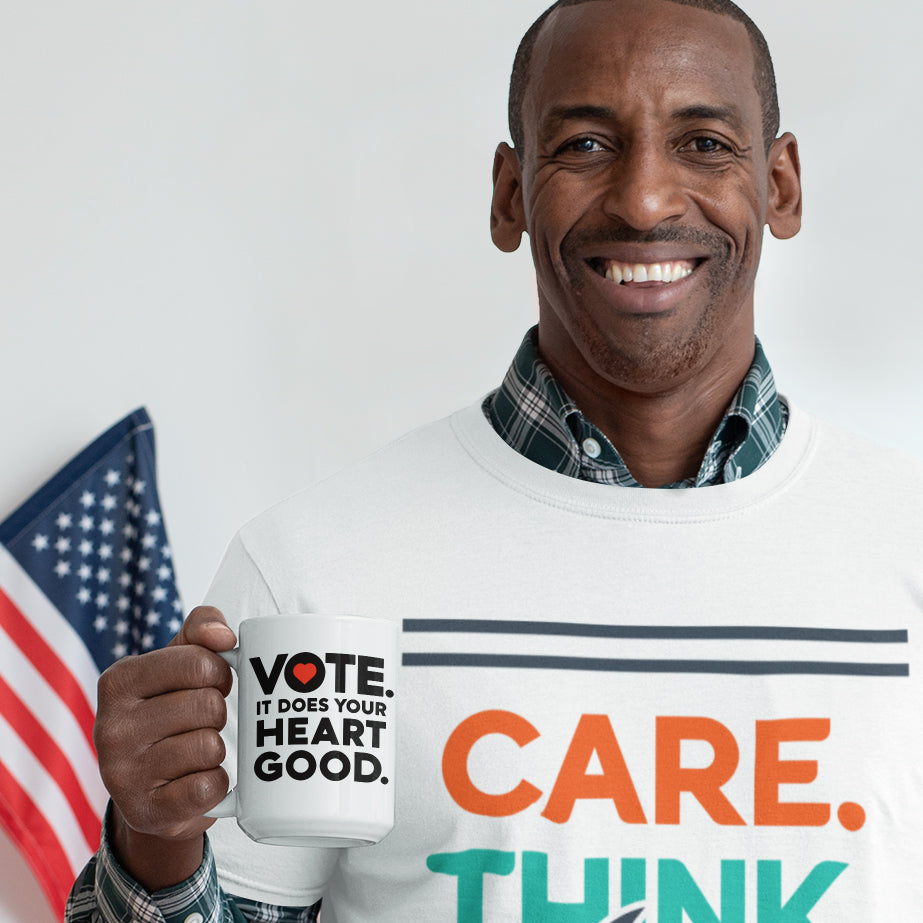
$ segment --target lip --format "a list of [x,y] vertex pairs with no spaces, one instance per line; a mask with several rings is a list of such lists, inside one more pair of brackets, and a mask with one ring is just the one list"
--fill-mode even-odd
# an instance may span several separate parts
[[[616,310],[623,314],[651,315],[669,312],[679,306],[689,293],[690,286],[695,285],[707,258],[700,255],[693,256],[687,251],[683,252],[662,250],[655,255],[650,249],[640,250],[636,249],[631,254],[626,248],[620,247],[603,255],[598,253],[584,260],[584,266],[592,281],[606,301]],[[593,263],[599,259],[608,259],[629,263],[654,263],[687,260],[694,260],[695,266],[690,274],[676,281],[667,283],[654,281],[638,283],[619,283],[606,278],[598,272]]]
[[653,263],[689,260],[700,262],[709,256],[708,252],[698,247],[667,242],[661,243],[619,243],[595,246],[578,255],[587,263],[597,259],[607,259],[627,263]]

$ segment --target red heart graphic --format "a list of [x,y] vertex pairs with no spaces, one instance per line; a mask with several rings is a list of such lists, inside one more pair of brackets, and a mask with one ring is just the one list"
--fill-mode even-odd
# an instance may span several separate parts
[[294,665],[292,673],[297,680],[304,685],[307,685],[315,676],[317,672],[317,668],[315,664],[302,663]]

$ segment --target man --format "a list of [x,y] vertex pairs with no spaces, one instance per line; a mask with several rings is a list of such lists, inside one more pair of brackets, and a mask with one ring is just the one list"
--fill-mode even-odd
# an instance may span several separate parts
[[[101,681],[97,735],[101,769],[113,800],[103,849],[75,889],[70,919],[85,919],[98,907],[104,919],[312,919],[323,896],[325,921],[514,920],[806,923],[919,916],[923,755],[915,724],[921,694],[915,628],[923,609],[923,559],[918,525],[923,508],[920,467],[823,426],[779,397],[753,327],[753,290],[764,226],[783,239],[799,230],[801,201],[797,142],[779,131],[771,64],[760,33],[725,0],[587,0],[555,5],[524,38],[510,83],[512,148],[502,143],[496,154],[490,231],[499,248],[513,251],[528,232],[536,270],[541,315],[498,392],[264,514],[236,536],[204,608],[193,611],[171,648],[115,665]],[[235,644],[224,621],[277,612],[328,610],[401,619],[404,626],[397,827],[382,843],[369,849],[319,850],[256,846],[232,824],[201,817],[227,790],[219,733],[231,675],[215,652]]]

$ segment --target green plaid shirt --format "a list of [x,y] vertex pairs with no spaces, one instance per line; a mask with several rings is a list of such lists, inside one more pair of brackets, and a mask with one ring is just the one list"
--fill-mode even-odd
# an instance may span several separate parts
[[68,901],[64,917],[65,923],[117,923],[130,920],[134,923],[255,923],[316,923],[320,909],[320,901],[312,907],[300,908],[283,907],[226,895],[219,887],[212,850],[206,836],[203,860],[198,870],[187,880],[175,886],[150,894],[128,876],[116,860],[109,845],[104,821],[101,847],[76,880]]
[[207,836],[205,842],[203,860],[198,870],[187,880],[172,887],[151,894],[132,879],[117,861],[109,845],[107,832],[108,810],[100,848],[77,878],[68,900],[64,917],[65,923],[119,923],[130,920],[134,923],[316,923],[320,910],[320,902],[310,907],[298,908],[277,906],[225,894],[219,887],[213,854]]
[[[537,352],[535,327],[526,336],[500,388],[485,399],[483,410],[499,435],[518,452],[540,465],[573,477],[608,484],[639,486],[606,436],[585,417],[562,390]],[[102,846],[75,882],[65,914],[65,923],[113,923],[128,919],[144,923],[315,923],[321,903],[309,908],[288,908],[255,902],[224,894],[219,888],[211,848],[206,837],[204,859],[198,871],[187,881],[151,895],[131,879],[114,858],[104,832]],[[735,480],[757,470],[780,444],[788,415],[777,394],[772,373],[758,339],[752,366],[722,420],[708,448],[697,476],[668,487],[702,486]]]
[[[532,328],[526,335],[500,388],[486,397],[483,408],[494,429],[514,450],[544,467],[578,479],[619,486],[640,487],[612,443],[579,409],[561,388],[537,352],[537,328]],[[781,441],[787,422],[787,410],[778,397],[772,372],[760,342],[756,338],[754,359],[749,371],[713,435],[696,476],[664,486],[668,488],[697,487],[731,482],[754,472],[770,457]]]

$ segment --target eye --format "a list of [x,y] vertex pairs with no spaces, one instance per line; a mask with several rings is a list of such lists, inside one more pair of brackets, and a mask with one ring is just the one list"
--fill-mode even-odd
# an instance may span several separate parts
[[594,153],[606,150],[598,141],[591,137],[583,136],[569,140],[563,144],[557,149],[556,154],[576,153],[580,154],[585,153]]
[[711,136],[696,136],[684,144],[682,149],[697,154],[720,154],[730,152],[730,146]]
[[706,137],[702,137],[694,140],[693,144],[698,152],[703,153],[712,153],[724,149],[725,146],[713,138]]

